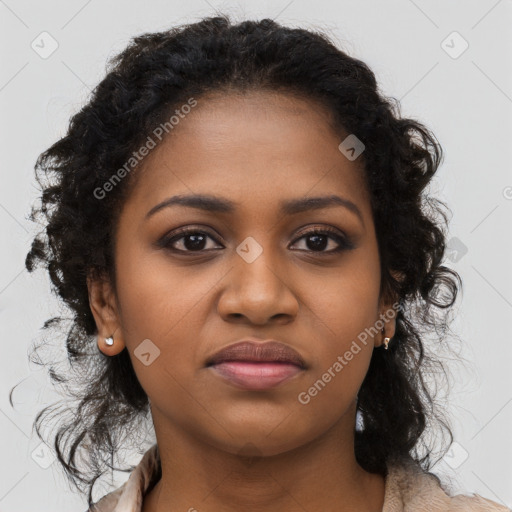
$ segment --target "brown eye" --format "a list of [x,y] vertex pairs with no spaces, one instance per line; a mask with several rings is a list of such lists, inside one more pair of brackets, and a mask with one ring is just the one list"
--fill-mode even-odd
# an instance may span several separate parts
[[[320,229],[313,229],[302,234],[296,241],[304,239],[306,248],[299,250],[304,250],[310,252],[322,253],[329,254],[339,252],[346,250],[353,249],[354,247],[350,240],[344,236],[340,235],[337,231],[326,228]],[[330,248],[329,250],[324,250]]]
[[185,228],[171,236],[164,237],[164,238],[159,245],[166,248],[179,252],[199,252],[205,250],[209,250],[216,247],[208,247],[208,239],[215,240],[211,234],[207,232],[192,228]]

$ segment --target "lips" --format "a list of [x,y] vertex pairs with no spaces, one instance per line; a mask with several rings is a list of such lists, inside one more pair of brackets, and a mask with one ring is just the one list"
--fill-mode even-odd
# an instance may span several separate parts
[[282,363],[292,364],[301,368],[305,368],[305,362],[296,350],[280,342],[272,340],[268,340],[264,342],[254,342],[249,340],[245,340],[230,345],[218,352],[208,359],[206,366],[214,365],[225,362],[232,361]]
[[304,360],[293,348],[274,340],[268,340],[264,342],[255,342],[251,340],[245,340],[231,345],[218,352],[208,359],[206,367],[212,369],[214,374],[236,387],[251,390],[266,390],[286,381],[303,371],[306,367]]

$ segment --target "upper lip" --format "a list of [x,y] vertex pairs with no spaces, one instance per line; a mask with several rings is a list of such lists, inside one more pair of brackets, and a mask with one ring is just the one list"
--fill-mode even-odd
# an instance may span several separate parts
[[303,368],[306,366],[304,360],[296,350],[286,344],[273,340],[258,341],[257,342],[247,339],[231,344],[217,352],[206,361],[206,367],[227,361],[246,361],[269,362],[281,362],[293,364]]

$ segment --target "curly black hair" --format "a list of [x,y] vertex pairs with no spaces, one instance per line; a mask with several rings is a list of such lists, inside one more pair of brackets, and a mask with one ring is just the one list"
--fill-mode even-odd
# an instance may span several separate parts
[[[107,201],[98,192],[122,168],[158,125],[164,123],[175,108],[209,92],[234,93],[255,90],[279,90],[322,103],[332,115],[340,134],[355,134],[364,144],[364,175],[370,195],[382,269],[381,293],[398,298],[400,307],[396,317],[396,332],[387,352],[376,349],[358,395],[357,411],[363,427],[356,430],[355,445],[356,460],[365,470],[385,475],[390,460],[404,457],[430,469],[434,450],[434,431],[454,437],[429,379],[448,377],[443,362],[429,349],[424,337],[434,334],[434,342],[445,340],[452,308],[462,283],[458,273],[443,265],[447,232],[446,204],[428,195],[426,189],[442,160],[442,150],[434,135],[418,121],[401,117],[399,101],[381,94],[373,73],[365,63],[342,52],[326,35],[316,30],[286,27],[270,19],[234,23],[225,14],[159,32],[135,36],[124,50],[109,60],[106,76],[95,88],[86,105],[72,117],[66,134],[38,157],[34,170],[42,192],[38,206],[32,206],[30,218],[44,227],[34,238],[24,264],[30,273],[40,264],[48,270],[54,290],[71,313],[71,317],[54,316],[42,326],[64,336],[68,368],[59,374],[51,361],[49,373],[53,381],[64,386],[77,402],[57,412],[58,431],[52,434],[57,457],[70,481],[84,494],[88,485],[88,503],[93,505],[93,484],[109,468],[114,469],[113,458],[139,430],[150,412],[148,398],[138,381],[127,350],[108,358],[96,348],[97,327],[90,309],[87,282],[88,276],[109,278],[115,291],[114,236],[122,203],[137,182],[138,165],[110,189]],[[41,425],[62,401],[40,410],[33,424],[42,440]],[[75,459],[82,452],[83,462]]]

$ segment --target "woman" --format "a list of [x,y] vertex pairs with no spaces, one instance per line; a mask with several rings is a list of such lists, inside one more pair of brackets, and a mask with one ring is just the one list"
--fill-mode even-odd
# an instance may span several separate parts
[[[37,237],[26,260],[29,271],[44,263],[57,290],[75,316],[65,338],[71,364],[80,372],[74,396],[80,400],[68,419],[58,416],[62,425],[54,440],[58,459],[77,488],[88,486],[89,509],[100,512],[225,511],[385,511],[508,510],[479,496],[451,496],[431,472],[433,448],[424,438],[433,428],[452,435],[424,381],[440,364],[428,351],[421,329],[447,328],[446,312],[453,306],[461,281],[456,272],[442,265],[445,243],[440,203],[424,193],[441,161],[441,147],[422,124],[399,116],[391,101],[379,94],[374,74],[364,63],[341,52],[322,34],[284,27],[268,19],[232,24],[227,17],[217,17],[171,30],[137,37],[117,56],[87,105],[72,118],[67,134],[38,158],[39,180],[46,173],[41,206],[32,212],[47,222],[47,238]],[[136,437],[150,412],[157,439],[123,485],[93,504],[92,487],[133,433]],[[58,318],[45,325],[58,328]]]

